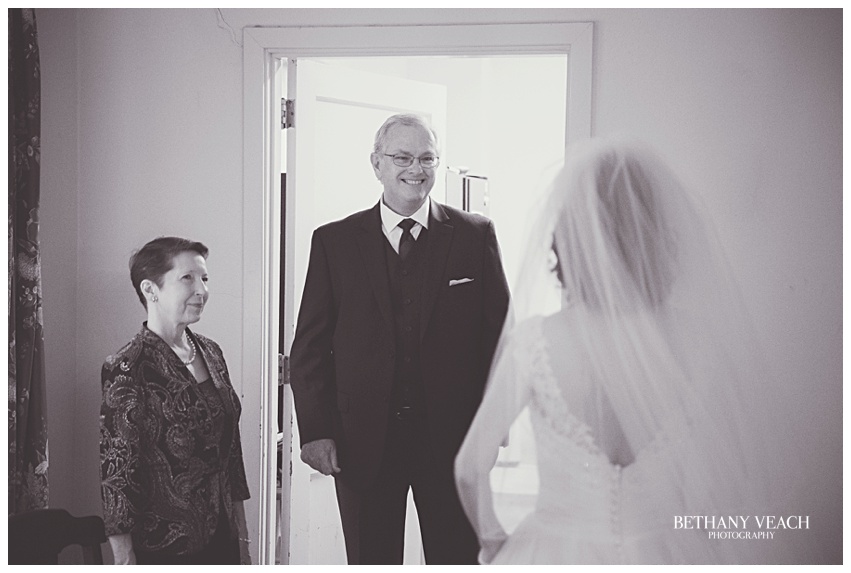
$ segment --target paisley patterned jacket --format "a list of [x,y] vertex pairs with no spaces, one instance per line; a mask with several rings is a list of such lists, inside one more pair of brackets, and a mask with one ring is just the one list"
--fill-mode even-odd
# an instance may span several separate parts
[[145,325],[132,341],[105,361],[102,371],[101,437],[100,441],[103,512],[107,535],[131,533],[134,547],[145,551],[179,555],[195,553],[207,545],[216,530],[220,513],[224,511],[231,525],[232,537],[237,535],[232,503],[249,498],[239,433],[240,402],[231,384],[222,351],[212,339],[188,331],[206,363],[219,398],[214,399],[200,390],[193,376],[166,343]]

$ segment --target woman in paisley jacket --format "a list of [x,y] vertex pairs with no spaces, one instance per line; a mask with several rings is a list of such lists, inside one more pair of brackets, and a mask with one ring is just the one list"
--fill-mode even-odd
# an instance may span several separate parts
[[102,497],[106,530],[117,564],[227,564],[250,563],[243,501],[249,497],[242,456],[239,428],[240,404],[232,386],[221,348],[213,341],[187,328],[199,320],[208,298],[206,259],[208,250],[203,244],[176,237],[161,237],[149,242],[130,258],[131,281],[147,313],[147,320],[133,340],[107,359],[102,369],[101,450]]

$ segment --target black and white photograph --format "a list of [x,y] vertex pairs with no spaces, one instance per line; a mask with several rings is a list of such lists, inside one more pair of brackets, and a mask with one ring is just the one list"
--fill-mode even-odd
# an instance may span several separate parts
[[8,8],[9,253],[8,272],[8,564],[317,565],[838,565],[843,563],[843,10],[839,2],[815,8],[747,4],[715,7],[521,7],[439,3],[425,8],[319,4],[307,7]]

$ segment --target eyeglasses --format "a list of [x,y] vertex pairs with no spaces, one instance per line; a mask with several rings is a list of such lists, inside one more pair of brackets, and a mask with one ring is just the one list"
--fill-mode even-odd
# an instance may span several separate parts
[[439,165],[439,157],[434,155],[427,155],[417,158],[408,155],[400,154],[393,155],[391,154],[384,154],[384,155],[392,158],[394,164],[400,167],[410,167],[416,159],[420,164],[424,168],[434,169]]

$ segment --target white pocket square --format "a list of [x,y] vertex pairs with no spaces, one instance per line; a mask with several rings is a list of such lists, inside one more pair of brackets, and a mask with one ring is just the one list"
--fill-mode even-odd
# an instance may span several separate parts
[[449,281],[449,287],[453,286],[466,283],[471,282],[475,279],[469,278],[462,278],[460,279],[453,279]]

